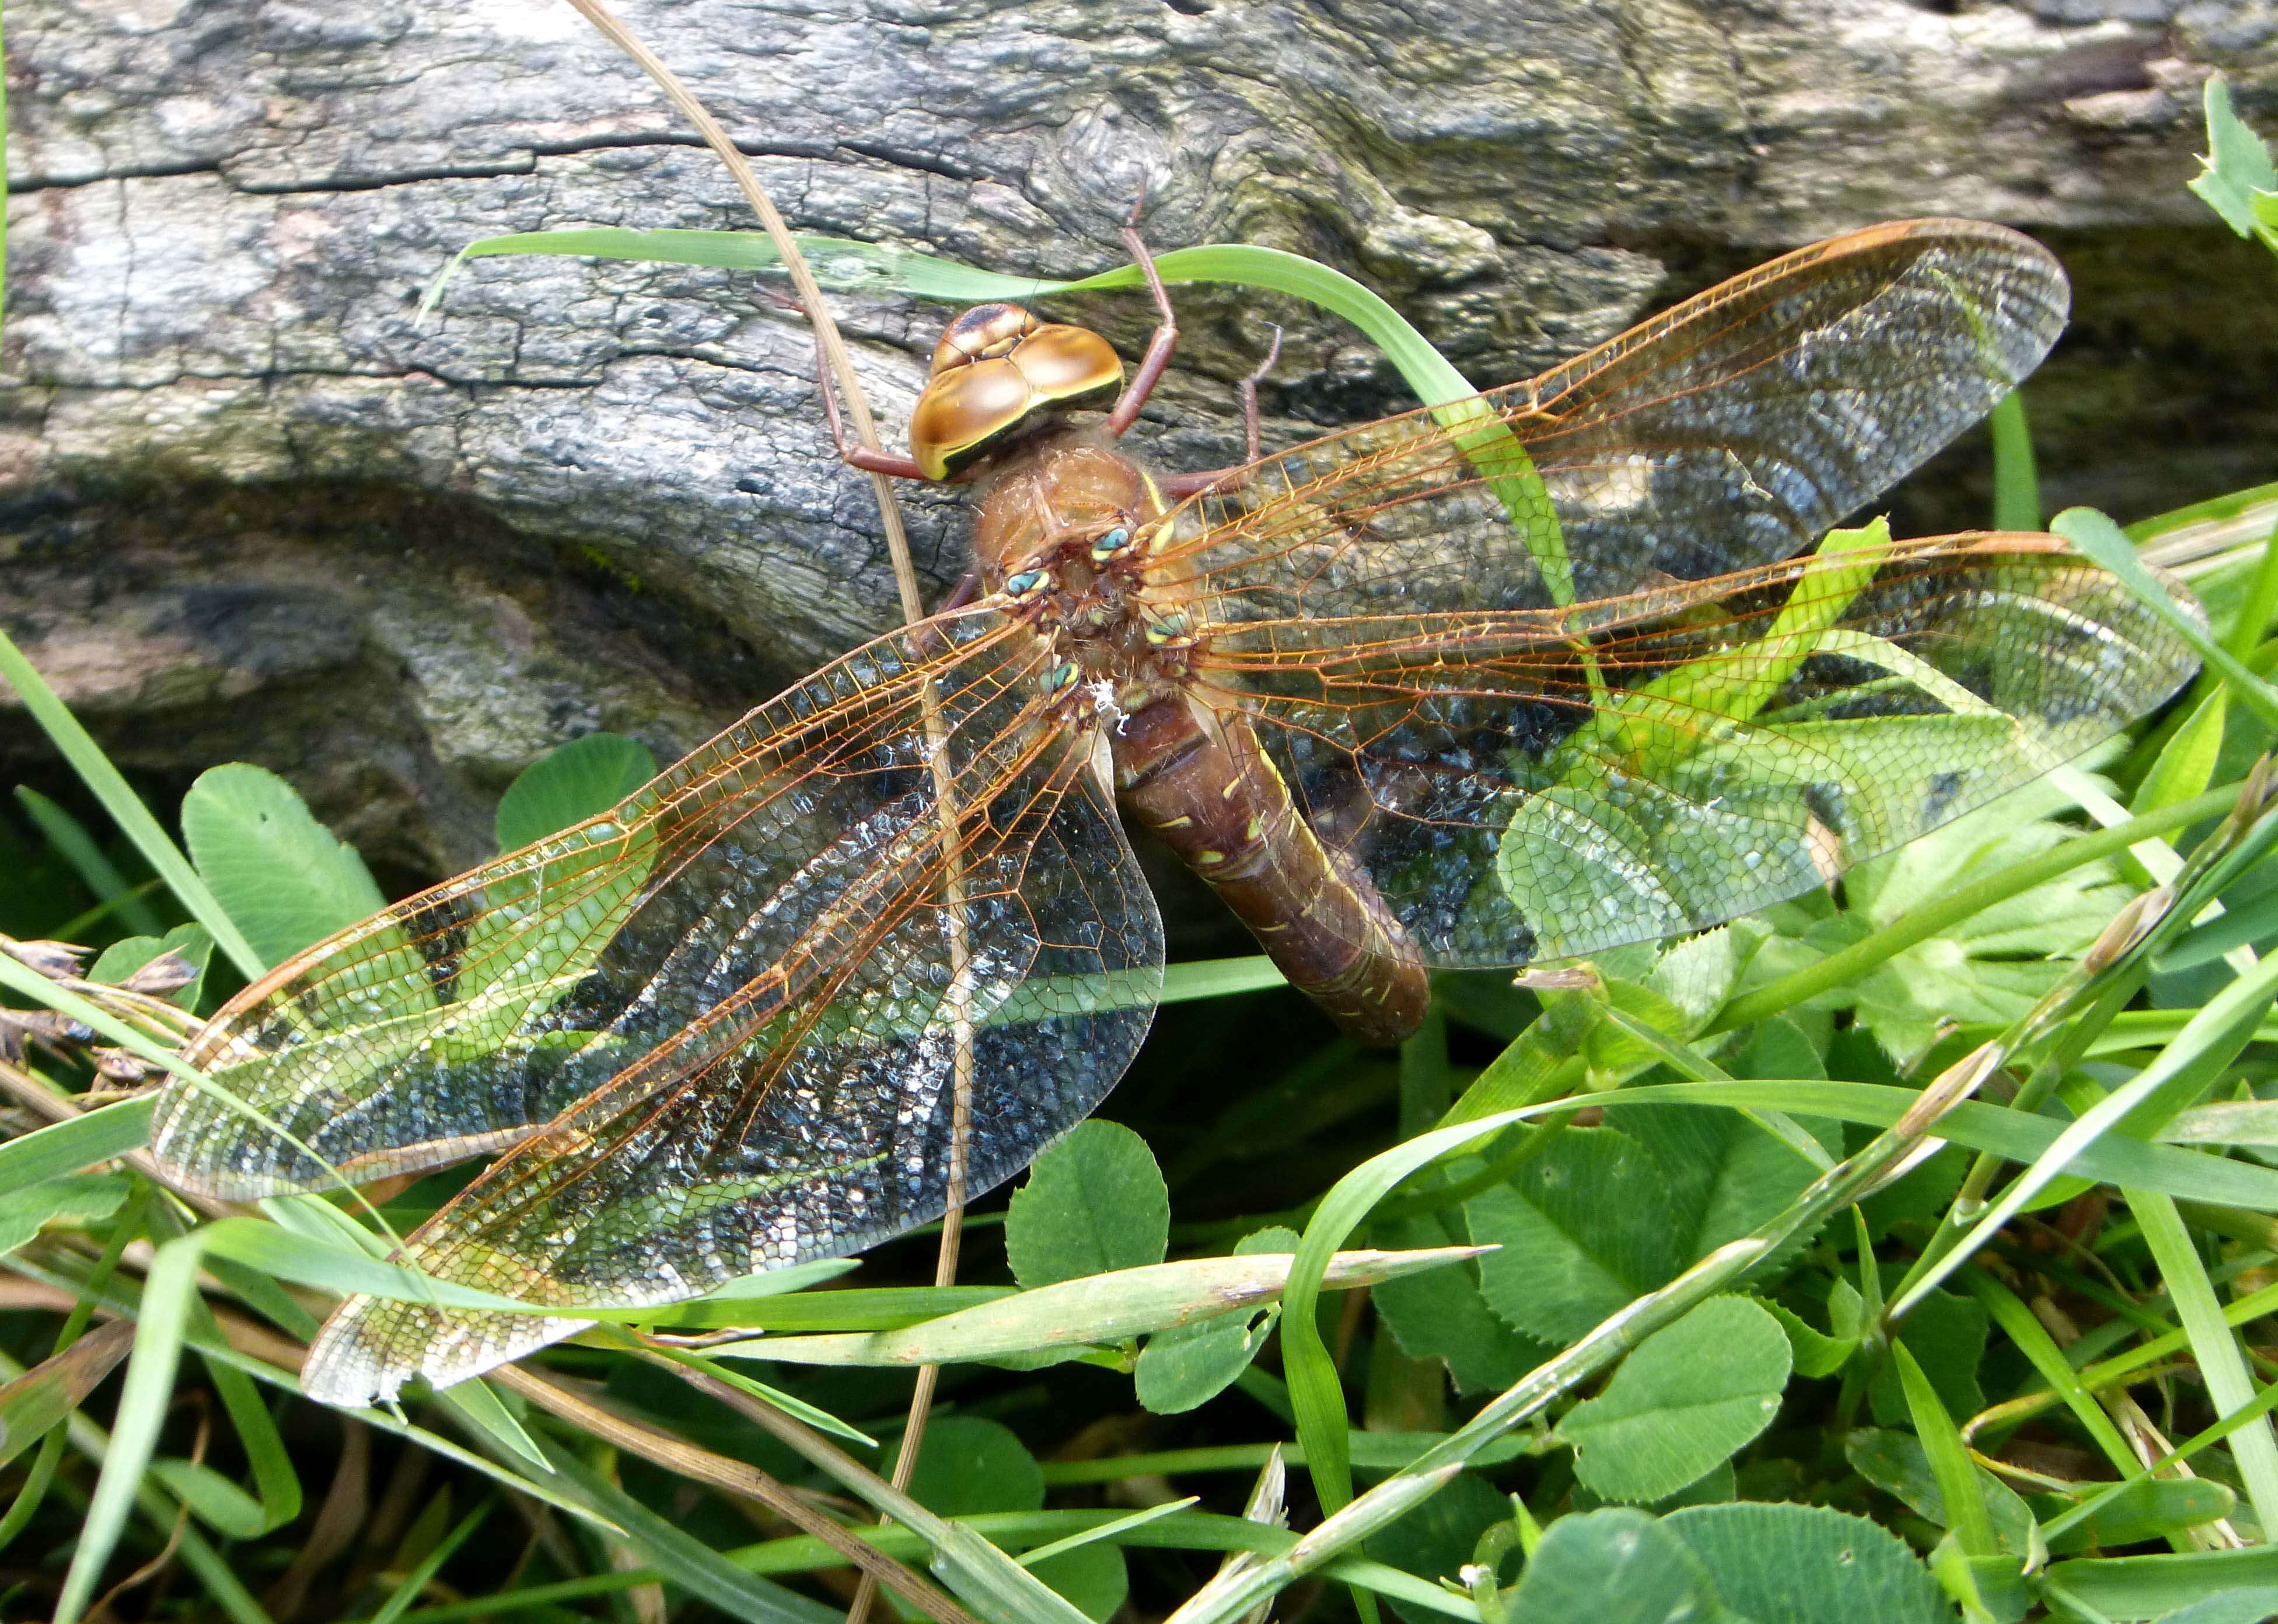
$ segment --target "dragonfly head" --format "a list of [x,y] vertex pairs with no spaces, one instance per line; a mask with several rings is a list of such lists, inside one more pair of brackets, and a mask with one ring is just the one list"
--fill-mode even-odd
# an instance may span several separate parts
[[933,355],[930,377],[913,412],[909,430],[912,455],[928,478],[945,479],[1002,446],[1019,431],[1040,419],[1111,400],[1123,385],[1122,362],[1105,339],[1084,328],[1041,322],[1015,304],[979,305],[960,314],[945,329]]

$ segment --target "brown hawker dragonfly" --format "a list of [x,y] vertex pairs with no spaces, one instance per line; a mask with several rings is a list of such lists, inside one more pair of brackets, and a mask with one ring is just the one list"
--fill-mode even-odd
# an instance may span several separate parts
[[[1130,387],[1104,339],[990,306],[952,325],[913,420],[914,458],[860,457],[898,474],[968,477],[977,488],[978,599],[865,644],[766,704],[608,813],[421,894],[303,953],[231,1001],[187,1057],[293,1137],[174,1083],[157,1104],[154,1154],[186,1186],[232,1200],[323,1188],[505,1153],[410,1238],[417,1262],[437,1277],[559,1307],[666,1304],[750,1273],[860,1249],[941,1214],[960,1135],[972,1193],[1005,1179],[1101,1101],[1148,1030],[1164,957],[1159,920],[1116,810],[1160,836],[1225,897],[1296,984],[1357,1037],[1395,1041],[1421,1016],[1429,966],[1517,966],[1707,926],[1802,892],[2022,782],[2156,706],[2190,675],[2190,655],[2114,581],[2046,536],[1978,535],[1801,551],[1991,408],[2045,355],[2068,308],[2060,268],[2028,239],[1968,221],[1923,221],[1868,230],[1802,250],[1717,287],[1531,381],[1183,481],[1152,477],[1116,443],[1169,358],[1175,329],[1149,266],[1165,324]],[[354,1298],[327,1323],[307,1365],[307,1391],[341,1404],[476,1375],[579,1329],[581,1321]]]

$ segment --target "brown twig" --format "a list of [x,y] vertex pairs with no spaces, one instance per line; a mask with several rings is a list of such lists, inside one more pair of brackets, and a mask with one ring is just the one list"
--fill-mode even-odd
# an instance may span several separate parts
[[[974,1064],[964,873],[957,832],[959,822],[938,698],[929,682],[921,693],[921,710],[936,798],[952,972],[949,997],[954,1054],[952,1146],[936,1285],[954,1284],[960,1243]],[[837,380],[859,443],[870,451],[881,450],[874,422],[823,297],[787,228],[747,162],[719,124],[668,67],[598,0],[567,0],[570,4],[645,70],[725,164],[771,240],[809,317],[830,374]],[[905,531],[887,474],[871,473],[906,622],[914,624],[925,616]],[[937,1375],[933,1368],[921,1369],[891,1481],[897,1490],[906,1489],[914,1469]],[[849,1624],[864,1624],[879,1580],[866,1567],[848,1614]]]

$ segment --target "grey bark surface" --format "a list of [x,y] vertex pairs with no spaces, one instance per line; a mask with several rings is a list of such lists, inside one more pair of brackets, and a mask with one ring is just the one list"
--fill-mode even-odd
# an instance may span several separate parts
[[[393,874],[431,877],[483,855],[495,794],[539,752],[596,727],[635,734],[667,759],[803,669],[894,623],[894,595],[868,485],[829,454],[804,324],[746,276],[682,268],[493,258],[471,265],[424,323],[417,301],[452,252],[479,236],[575,225],[748,228],[730,184],[633,69],[549,0],[19,0],[8,15],[9,306],[0,362],[0,619],[127,768],[172,780],[233,757],[276,767]],[[1117,263],[1116,231],[1143,182],[1153,245],[1247,240],[1312,254],[1375,286],[1481,385],[1522,377],[1769,253],[1877,219],[1941,212],[2000,219],[2043,233],[2075,271],[2075,328],[2029,393],[2052,503],[2092,499],[2129,517],[2268,477],[2278,361],[2267,257],[2231,240],[2190,195],[2202,80],[2221,67],[2252,118],[2278,92],[2278,8],[2137,0],[1940,4],[1877,0],[1417,0],[1410,4],[924,0],[625,2],[623,13],[743,140],[793,228],[891,242],[1021,274],[1078,275]],[[1234,391],[1276,320],[1289,331],[1266,400],[1273,441],[1403,404],[1396,379],[1350,330],[1284,301],[1184,289],[1181,359],[1137,436],[1167,466],[1210,466],[1239,450]],[[913,399],[944,309],[875,298],[837,301],[891,443]],[[1983,521],[1984,458],[1967,449],[1937,466],[1900,504],[1917,528]],[[907,501],[921,568],[937,591],[962,568],[956,498],[935,490]],[[1143,300],[1065,301],[1135,357],[1150,320]],[[0,764],[20,773],[42,752],[28,721],[0,700]]]

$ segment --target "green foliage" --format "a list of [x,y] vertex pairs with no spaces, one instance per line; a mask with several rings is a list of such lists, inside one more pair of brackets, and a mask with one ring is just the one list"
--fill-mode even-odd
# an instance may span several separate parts
[[[1426,1579],[1455,1580],[1463,1567],[1473,1560],[1483,1535],[1511,1516],[1509,1501],[1475,1476],[1464,1475],[1369,1540],[1367,1551],[1373,1559]],[[1422,1624],[1433,1615],[1395,1599],[1395,1611],[1412,1624]]]
[[[1365,1222],[1366,1245],[1417,1253],[1473,1243],[1495,1249],[1449,1267],[1390,1270],[1372,1287],[1374,1331],[1470,1396],[1502,1390],[1582,1345],[1601,1322],[1674,1289],[1692,1264],[1785,1222],[1828,1165],[1900,1109],[1864,1108],[1877,1088],[1904,1101],[1888,1057],[1936,1044],[1935,1005],[1995,1025],[2048,988],[2129,883],[2106,864],[2081,864],[1875,963],[1813,1005],[1721,1035],[1731,1003],[1841,948],[1876,945],[1930,892],[1992,882],[2061,851],[2068,840],[2060,798],[2044,792],[1854,875],[1841,907],[1808,903],[1672,947],[1605,956],[1594,989],[1550,990],[1482,1084],[1447,1075],[1462,1112],[1513,1098],[1510,1080],[1569,1071],[1611,1106],[1604,1125],[1578,1126],[1540,1106],[1443,1133],[1443,1174],[1415,1140],[1322,1207],[1323,1240]],[[1526,1609],[1732,1620],[1942,1616],[1938,1585],[2010,1616],[2044,1524],[2066,1582],[2100,1595],[2179,1582],[2109,1554],[2238,1516],[2236,1498],[2220,1481],[2144,1479],[2100,1500],[2052,1491],[2032,1500],[1973,1465],[1981,1552],[1964,1531],[1928,1566],[1855,1517],[1755,1498],[1813,1470],[1766,1428],[1803,1381],[1848,1394],[1877,1424],[1849,1432],[1841,1453],[1857,1484],[1933,1531],[1949,1524],[1961,1421],[1984,1413],[1999,1344],[1979,1301],[1936,1289],[1915,1300],[1891,1345],[1873,1337],[1872,1315],[1904,1285],[1895,1253],[1869,1300],[1808,1223],[1764,1254],[1750,1280],[1763,1300],[1714,1294],[1644,1332],[1601,1390],[1560,1415],[1544,1440],[1571,1475],[1476,1465],[1415,1505],[1336,1573],[1381,1593],[1407,1620],[1438,1615],[1410,1585],[1442,1583],[1477,1596],[1485,1618]],[[1078,1328],[1073,1348],[1128,1369],[1128,1401],[1160,1416],[1216,1416],[1235,1388],[1277,1399],[1280,1388],[1259,1365],[1285,1324],[1272,1297],[1239,1312],[1194,1317],[1166,1276],[1156,1330],[1122,1329],[1143,1297],[1115,1282],[1168,1255],[1173,1205],[1145,1138],[1120,1125],[1089,1123],[1042,1157],[1006,1211],[1004,1255],[1038,1312],[1003,1324]],[[277,780],[246,769],[203,781],[184,813],[193,850],[218,896],[252,898],[243,926],[268,954],[349,912],[363,869]],[[147,1452],[142,1488],[221,1539],[257,1541],[299,1502],[299,1483],[271,1422],[232,1366],[210,1368],[245,1454],[236,1473],[165,1447],[159,1427],[172,1364],[141,1360],[113,1453]],[[37,1259],[74,1231],[116,1241],[128,1181],[76,1169],[141,1141],[140,1107],[123,1106],[0,1147],[0,1166],[32,1180],[0,1197],[0,1239]],[[913,1487],[916,1502],[964,1527],[1046,1517],[1053,1471],[998,1420],[956,1412],[935,1416]],[[278,1226],[240,1221],[198,1230],[203,1266],[240,1277],[418,1292],[327,1208],[271,1205]],[[534,769],[501,837],[538,836],[614,803],[646,769],[616,745],[582,742],[566,768]],[[577,1489],[642,1529],[648,1559],[742,1617],[805,1616],[794,1593],[710,1572],[702,1545],[593,1478]],[[1914,1246],[1957,1203],[1968,1157],[1951,1147],[1863,1198],[1872,1244]],[[154,1349],[217,1347],[190,1257],[170,1248],[145,1297],[143,1335]],[[1131,1591],[1118,1539],[1048,1554],[1034,1572],[1087,1617],[1105,1619]],[[967,1333],[919,1309],[881,1331],[808,1315],[802,1334],[760,1345],[781,1359],[836,1362],[835,1346],[924,1332],[951,1346]],[[565,1469],[531,1417],[478,1384],[450,1394],[450,1408],[530,1473],[542,1456]],[[2032,1155],[2052,1141],[2052,1120],[1980,1102],[1952,1119],[1955,1142]],[[188,926],[112,943],[90,968],[96,981],[120,986],[170,948],[202,967],[210,938]],[[2215,1170],[2167,1170],[2109,1140],[2084,1152],[2186,1194],[2221,1187]],[[1254,1224],[1227,1255],[1272,1260],[1317,1243],[1294,1227]],[[2213,1048],[2158,1099],[2161,1121],[2216,1078],[2236,1045]],[[1522,1562],[1507,1491],[1533,1483],[1547,1528]],[[140,1501],[97,1499],[90,1526],[130,1534]],[[1290,1369],[1289,1399],[1318,1421],[1331,1391]],[[1214,969],[1197,996],[1261,984],[1238,967]],[[445,1542],[440,1521],[425,1548],[440,1569],[480,1544]],[[999,1350],[1046,1347],[1039,1329],[987,1331]],[[829,1426],[794,1381],[760,1384]],[[1674,1073],[1696,1091],[1638,1109]],[[1423,1200],[1439,1179],[1472,1184],[1456,1201]],[[2196,738],[2188,792],[2205,777],[2205,728]],[[1655,1503],[1665,1513],[1586,1509],[1609,1499]],[[307,1334],[298,1305],[281,1300],[271,1316]],[[1397,1188],[1414,1212],[1370,1220]],[[1671,1511],[1672,1497],[1730,1501]]]
[[987,1513],[1034,1511],[1043,1504],[1045,1492],[1044,1478],[1034,1458],[1010,1430],[997,1422],[977,1417],[952,1414],[937,1417],[928,1425],[908,1491],[922,1505],[944,1516],[967,1517]]
[[2208,78],[2204,91],[2209,152],[2202,160],[2203,172],[2188,184],[2239,236],[2258,235],[2278,253],[2278,175],[2266,142],[2236,117],[2230,105],[2228,82],[2220,73]]
[[2160,1615],[2160,1624],[2266,1624],[2274,1616],[2278,1616],[2278,1587],[2259,1586],[2232,1590]]
[[166,954],[176,954],[195,973],[189,980],[162,996],[186,1009],[196,1009],[202,995],[205,972],[210,964],[215,942],[203,926],[193,923],[176,926],[161,936],[129,936],[106,947],[88,971],[89,980],[124,986],[153,962]]
[[96,896],[114,908],[118,918],[131,928],[155,935],[163,928],[153,908],[129,882],[89,832],[72,814],[51,799],[26,786],[18,786],[15,797],[50,845],[68,862]]
[[1007,1211],[1005,1247],[1014,1277],[1024,1287],[1035,1287],[1160,1262],[1167,1253],[1170,1197],[1151,1151],[1141,1136],[1117,1124],[1088,1120],[1038,1156]]
[[518,775],[501,798],[495,818],[496,838],[501,850],[511,850],[547,837],[615,806],[656,775],[656,764],[648,749],[638,741],[607,733],[595,733],[570,742],[549,752]]
[[1825,1507],[1785,1504],[1733,1504],[1686,1508],[1664,1520],[1699,1559],[1724,1605],[1756,1624],[1853,1624],[1869,1618],[1880,1624],[1945,1624],[1951,1614],[1924,1566],[1899,1537],[1872,1522]]
[[1109,1543],[1093,1543],[1036,1560],[1030,1570],[1059,1595],[1074,1604],[1087,1618],[1104,1624],[1120,1609],[1130,1591],[1127,1562],[1120,1550]]
[[1713,1298],[1644,1342],[1625,1360],[1602,1393],[1576,1407],[1560,1423],[1557,1435],[1575,1449],[1577,1478],[1603,1499],[1636,1503],[1663,1499],[1698,1481],[1762,1434],[1772,1423],[1792,1368],[1787,1338],[1772,1315],[1743,1297]]
[[[1948,1023],[1999,1027],[2020,1018],[2063,972],[2063,960],[2085,947],[2132,893],[2108,863],[2085,864],[2032,889],[1980,910],[1952,928],[1915,943],[1814,1002],[1819,1008],[1851,1011],[1889,1056],[1907,1062],[1923,1053]],[[2073,804],[2045,780],[2005,797],[1998,806],[1953,822],[1846,877],[1841,910],[1809,898],[1775,912],[1786,929],[1759,953],[1749,967],[1748,985],[1762,986],[1887,929],[1927,899],[1954,892],[2053,851],[2077,836],[2076,828],[2059,820]]]
[[1553,1524],[1533,1553],[1505,1617],[1511,1620],[1563,1619],[1595,1620],[1597,1624],[1745,1624],[1719,1600],[1705,1566],[1684,1538],[1644,1512],[1616,1508],[1571,1515]]
[[1662,1216],[1670,1202],[1667,1182],[1655,1159],[1636,1141],[1609,1127],[1564,1131],[1513,1182],[1474,1198],[1464,1209],[1474,1240],[1500,1248],[1481,1262],[1482,1292],[1489,1307],[1519,1331],[1556,1346],[1571,1341],[1639,1295],[1671,1277],[1683,1261]]
[[[1251,1315],[1227,1314],[1157,1333],[1149,1338],[1134,1368],[1135,1395],[1148,1410],[1162,1415],[1193,1410],[1234,1384],[1264,1346],[1279,1318],[1279,1308],[1269,1308]],[[1274,1225],[1244,1237],[1234,1248],[1235,1255],[1294,1254],[1301,1239],[1295,1231]]]
[[[1976,1375],[1988,1346],[1987,1314],[1972,1300],[1941,1291],[1928,1295],[1899,1327],[1897,1341],[1910,1350],[1949,1415],[1974,1416],[1984,1407],[1984,1399]],[[1894,1426],[1909,1419],[1909,1410],[1896,1363],[1880,1366],[1870,1390],[1872,1413],[1879,1423]]]
[[2144,1479],[2132,1483],[2095,1507],[2073,1530],[2051,1541],[2049,1549],[2060,1554],[2090,1549],[2115,1549],[2160,1539],[2170,1540],[2231,1516],[2237,1507],[2237,1496],[2227,1484],[2195,1476],[2188,1479]]
[[183,801],[181,818],[185,842],[202,878],[265,962],[272,964],[378,911],[386,903],[360,856],[315,820],[293,788],[274,774],[245,763],[211,768],[195,782]]
[[70,1174],[29,1185],[0,1190],[0,1254],[11,1253],[30,1242],[49,1224],[83,1224],[112,1216],[125,1201],[129,1191],[128,1182],[122,1175],[104,1173]]
[[[1509,1325],[1488,1307],[1481,1287],[1479,1264],[1421,1272],[1375,1286],[1371,1292],[1379,1318],[1403,1352],[1411,1358],[1441,1360],[1460,1391],[1491,1392],[1507,1387],[1549,1352],[1549,1345],[1530,1339]],[[1450,1235],[1442,1218],[1437,1216],[1383,1225],[1379,1234],[1384,1244],[1403,1247],[1441,1246],[1462,1238]]]
[[[1926,1445],[1912,1432],[1860,1428],[1843,1439],[1844,1457],[1863,1478],[1905,1505],[1916,1514],[1942,1528],[1953,1525],[1944,1486],[1931,1468]],[[2034,1536],[2035,1516],[2026,1500],[1990,1472],[1977,1468],[1974,1483],[1987,1518],[1989,1531],[2002,1550],[2021,1559],[2030,1552]]]
[[1663,1285],[1707,1252],[1756,1229],[1799,1195],[1817,1171],[1795,1151],[1745,1116],[1672,1106],[1624,1116],[1622,1128],[1566,1129],[1510,1182],[1473,1198],[1464,1208],[1472,1239],[1501,1248],[1479,1262],[1483,1300],[1508,1325],[1536,1341],[1558,1346],[1575,1338],[1640,1293]]

